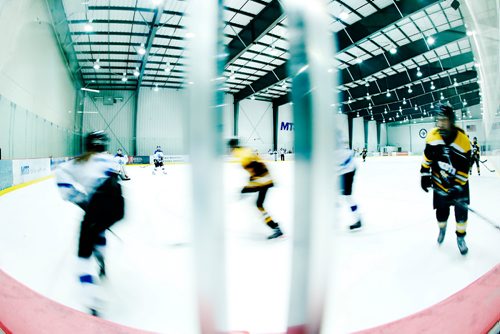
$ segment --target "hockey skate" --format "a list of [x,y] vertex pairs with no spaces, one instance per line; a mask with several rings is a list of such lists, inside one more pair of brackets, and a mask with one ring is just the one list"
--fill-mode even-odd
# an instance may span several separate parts
[[442,243],[444,240],[446,232],[446,227],[442,228],[440,228],[439,231],[438,239],[437,240],[438,244],[442,244]]
[[274,233],[266,238],[269,240],[274,239],[283,236],[283,233],[279,227],[277,227],[273,229],[274,231]]
[[462,255],[466,255],[468,252],[468,248],[465,241],[464,237],[457,236],[457,243],[459,250]]
[[361,220],[358,220],[357,222],[349,226],[349,230],[352,231],[361,229],[362,225],[362,224]]

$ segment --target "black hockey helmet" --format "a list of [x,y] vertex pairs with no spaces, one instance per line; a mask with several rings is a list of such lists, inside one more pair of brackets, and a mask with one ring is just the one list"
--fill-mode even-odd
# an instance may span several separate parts
[[437,106],[436,115],[438,117],[445,117],[449,119],[450,121],[450,123],[455,124],[456,117],[454,112],[451,106],[443,104],[441,104]]
[[239,139],[237,138],[232,138],[228,140],[228,146],[231,148],[239,147]]
[[106,151],[109,139],[105,132],[101,130],[102,131],[95,131],[91,132],[86,136],[85,141],[85,147],[86,151],[98,152],[102,152]]

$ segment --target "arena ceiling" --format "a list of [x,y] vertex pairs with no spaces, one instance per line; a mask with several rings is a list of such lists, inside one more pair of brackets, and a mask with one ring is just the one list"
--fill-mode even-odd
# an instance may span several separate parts
[[[433,106],[441,101],[449,102],[455,109],[463,109],[462,118],[480,118],[468,112],[468,107],[479,104],[481,98],[476,67],[479,66],[472,53],[471,40],[474,32],[467,30],[458,0],[328,0],[331,33],[338,45],[338,51],[331,63],[331,72],[340,71],[339,104],[331,106],[333,111],[380,122],[415,121],[428,117]],[[186,44],[189,34],[185,27],[185,16],[188,2],[183,0],[49,0],[54,22],[67,23],[55,25],[58,36],[73,71],[84,87],[102,90],[136,90],[140,87],[179,89],[186,87]],[[236,102],[248,98],[273,102],[278,105],[290,102],[291,81],[287,69],[290,56],[287,38],[287,19],[279,0],[225,0],[224,5],[224,42],[228,54],[224,74],[225,78],[224,91],[234,95]]]

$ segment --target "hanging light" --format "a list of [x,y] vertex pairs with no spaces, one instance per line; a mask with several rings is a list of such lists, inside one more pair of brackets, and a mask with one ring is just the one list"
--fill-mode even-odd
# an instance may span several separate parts
[[84,27],[84,31],[89,33],[93,31],[92,20],[90,20],[89,23],[85,24]]
[[135,77],[139,77],[140,73],[138,70],[138,67],[136,67],[133,73],[133,74]]
[[144,43],[141,43],[141,44],[137,51],[140,56],[145,55],[146,51],[145,46],[144,48]]
[[372,110],[372,104],[370,102],[369,106],[369,110]]
[[467,104],[467,102],[465,98],[463,101],[463,105],[466,106]]
[[366,98],[366,100],[370,100],[370,95],[367,91]]
[[421,77],[422,75],[422,71],[421,73],[420,67],[417,67],[417,77]]
[[432,80],[431,83],[431,88],[430,86],[431,90],[434,90],[436,88]]
[[395,54],[397,53],[397,48],[396,47],[392,47],[390,50],[390,53],[394,55]]
[[435,39],[431,36],[430,35],[427,39],[427,43],[430,45],[433,45],[435,43]]
[[387,114],[387,108],[384,109],[384,114]]
[[458,79],[454,78],[454,86],[457,87],[458,85],[457,80]]
[[347,102],[349,105],[352,101],[351,96],[350,95]]
[[391,94],[388,88],[387,90],[386,97],[389,97],[387,98],[391,97]]
[[403,98],[403,103],[402,101],[403,105],[405,105],[407,104],[406,98]]
[[418,106],[419,105],[415,104],[414,109],[416,112],[418,110]]
[[158,92],[159,91],[158,84],[155,84],[155,86],[153,90],[156,92]]
[[408,86],[408,92],[410,95],[413,91],[411,87],[412,86]]

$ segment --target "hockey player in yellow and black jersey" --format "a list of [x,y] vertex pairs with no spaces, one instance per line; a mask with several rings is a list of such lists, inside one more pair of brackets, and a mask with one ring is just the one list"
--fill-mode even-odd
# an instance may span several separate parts
[[265,223],[274,231],[273,234],[268,237],[268,239],[273,239],[284,235],[279,226],[270,216],[263,206],[268,189],[274,186],[272,179],[266,166],[261,160],[258,155],[254,154],[250,148],[242,147],[239,144],[239,140],[235,138],[229,140],[228,144],[234,157],[238,158],[242,166],[250,175],[248,184],[240,191],[243,193],[247,193],[258,192],[258,198],[256,204],[258,209],[263,216]]
[[[444,240],[447,222],[450,212],[450,208],[457,200],[468,205],[470,201],[469,197],[468,174],[470,166],[471,146],[469,139],[463,130],[455,126],[455,115],[453,109],[448,106],[442,105],[438,107],[436,122],[437,127],[431,130],[427,135],[421,171],[421,188],[427,192],[429,187],[434,187],[433,207],[436,211],[436,216],[440,230],[437,242],[441,244]],[[465,240],[468,212],[466,208],[455,205],[456,232],[458,247],[462,255],[467,254],[468,250]]]

